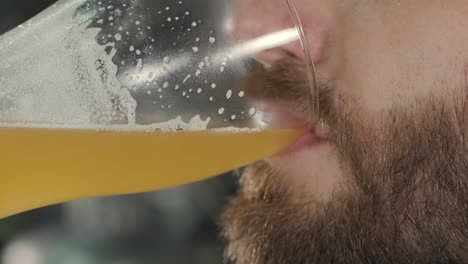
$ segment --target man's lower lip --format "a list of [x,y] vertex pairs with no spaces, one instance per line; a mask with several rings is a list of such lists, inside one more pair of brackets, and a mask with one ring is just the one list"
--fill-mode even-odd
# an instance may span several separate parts
[[312,131],[308,131],[303,135],[293,144],[285,150],[276,155],[275,158],[279,158],[289,156],[307,149],[310,149],[326,143],[327,141],[328,140],[317,135]]

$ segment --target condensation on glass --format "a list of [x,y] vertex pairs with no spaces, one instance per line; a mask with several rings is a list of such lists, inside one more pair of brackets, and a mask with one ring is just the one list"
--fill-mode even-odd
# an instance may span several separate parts
[[257,52],[299,40],[299,34],[294,26],[269,33],[251,40],[239,42],[230,37],[230,7],[237,1],[213,1],[208,8],[192,0],[165,0],[161,1],[145,0],[62,0],[31,20],[0,37],[0,123],[4,126],[143,129],[200,130],[212,128],[262,128],[256,108],[247,102],[240,82],[257,63],[254,59]]

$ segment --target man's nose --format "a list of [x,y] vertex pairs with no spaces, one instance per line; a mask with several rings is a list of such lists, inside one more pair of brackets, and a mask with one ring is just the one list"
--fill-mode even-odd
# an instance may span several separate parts
[[[235,10],[233,16],[233,23],[232,34],[235,39],[240,40],[249,40],[271,33],[277,32],[286,29],[296,27],[286,0],[238,0],[239,4]],[[325,48],[330,37],[326,17],[319,11],[323,9],[323,3],[320,8],[315,7],[313,2],[321,2],[314,0],[291,0],[296,7],[305,32],[313,59],[316,64],[321,62],[326,56],[326,52]],[[256,54],[256,58],[267,64],[273,64],[277,61],[285,59],[305,60],[305,54],[302,46],[299,40],[282,46],[261,52]]]

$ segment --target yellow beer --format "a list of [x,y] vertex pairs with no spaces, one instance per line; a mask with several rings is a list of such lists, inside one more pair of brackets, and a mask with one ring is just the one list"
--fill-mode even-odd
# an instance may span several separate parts
[[136,193],[166,188],[197,181],[237,168],[280,151],[289,145],[300,135],[301,131],[295,130],[272,130],[243,132],[217,131],[140,132],[134,131],[101,131],[89,129],[0,128],[0,218],[35,208],[86,197]]

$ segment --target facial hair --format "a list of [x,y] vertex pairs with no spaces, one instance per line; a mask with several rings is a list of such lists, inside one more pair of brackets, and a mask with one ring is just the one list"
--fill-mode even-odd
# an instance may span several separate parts
[[[468,263],[468,103],[466,91],[461,91],[448,100],[426,97],[412,103],[397,103],[373,122],[363,120],[358,107],[348,107],[329,83],[322,82],[319,94],[323,121],[329,129],[329,141],[339,159],[346,183],[334,193],[328,202],[318,202],[304,189],[288,184],[281,173],[275,170],[266,162],[258,162],[247,168],[241,177],[239,193],[233,198],[219,221],[223,228],[222,236],[227,242],[225,253],[227,261],[240,264],[287,263]],[[301,76],[303,71],[295,65],[282,63],[267,71],[256,72],[247,90],[252,97],[274,100],[293,101],[293,110],[298,111],[308,111],[310,88]]]

